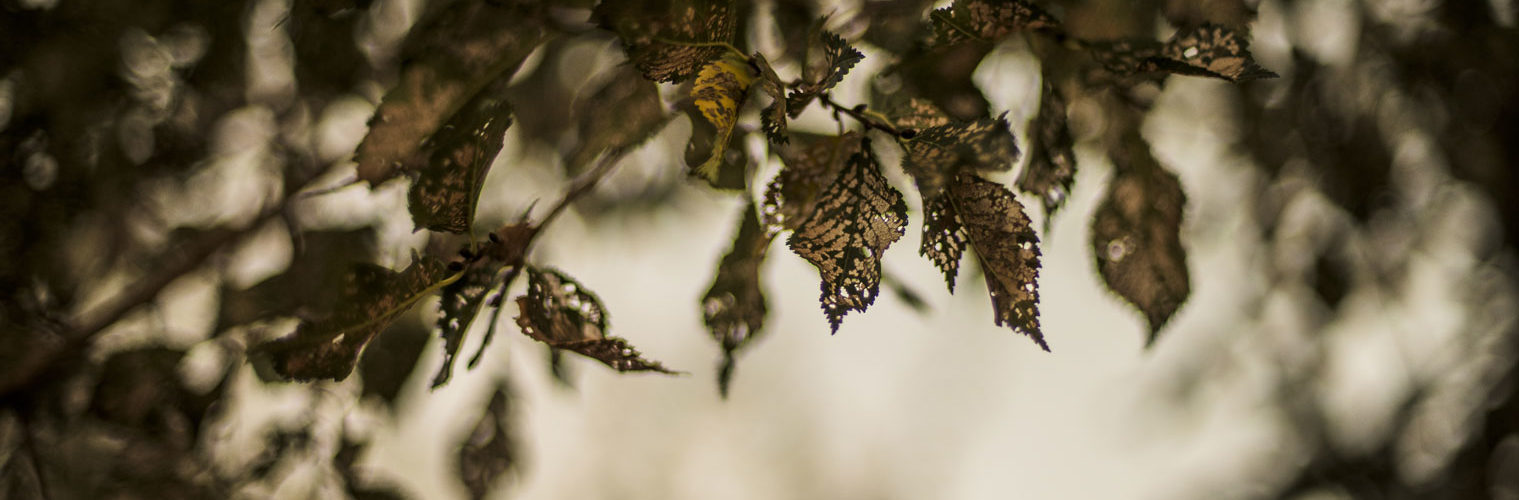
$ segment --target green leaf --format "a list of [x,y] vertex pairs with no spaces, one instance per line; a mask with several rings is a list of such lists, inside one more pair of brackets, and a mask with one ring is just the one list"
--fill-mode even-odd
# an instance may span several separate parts
[[788,99],[788,104],[791,116],[798,116],[807,105],[817,96],[828,91],[838,84],[854,65],[863,59],[863,54],[851,46],[840,35],[824,30],[818,30],[816,40],[821,42],[821,52],[814,58],[814,53],[809,49],[807,61],[803,68],[803,78],[796,90],[791,93]]
[[1155,160],[1143,138],[1135,131],[1129,131],[1109,153],[1117,171],[1092,219],[1092,246],[1096,265],[1107,286],[1141,311],[1150,327],[1147,343],[1153,343],[1159,331],[1188,297],[1190,289],[1185,251],[1179,239],[1185,196],[1175,175],[1168,172]]
[[511,107],[503,96],[510,78],[500,78],[478,94],[430,138],[423,150],[431,150],[427,164],[417,169],[417,175],[408,194],[409,208],[416,228],[465,234],[470,231],[483,182],[492,162],[503,146],[505,132],[512,122],[510,117]]
[[906,205],[901,195],[882,174],[868,146],[864,144],[859,152],[853,154],[843,169],[819,197],[812,212],[788,239],[787,244],[795,252],[818,268],[821,276],[821,304],[833,332],[837,331],[843,317],[849,310],[862,311],[872,304],[879,292],[881,254],[904,234],[907,220]]
[[515,467],[517,455],[513,439],[505,422],[510,416],[510,398],[505,385],[496,388],[482,414],[463,443],[458,447],[457,470],[460,479],[466,487],[472,499],[479,500],[485,498],[501,475]]
[[397,84],[385,96],[370,121],[370,129],[355,153],[358,179],[376,185],[398,175],[403,171],[420,167],[428,158],[421,150],[426,142],[489,83],[512,73],[544,38],[544,25],[536,8],[490,2],[464,1],[451,3],[435,17],[419,24],[406,41],[407,64],[403,67]]
[[525,335],[555,348],[571,351],[595,359],[620,372],[637,371],[654,371],[670,374],[678,373],[665,368],[658,362],[646,360],[623,339],[606,335],[608,317],[598,297],[571,278],[556,270],[529,266],[529,293],[516,299],[520,312],[516,320]]
[[1043,87],[1039,112],[1030,125],[1029,137],[1030,161],[1017,183],[1018,189],[1039,197],[1044,205],[1046,226],[1050,226],[1054,214],[1063,204],[1070,194],[1076,171],[1076,165],[1072,138],[1068,125],[1065,99],[1057,88],[1046,81]]
[[[691,97],[696,111],[702,119],[692,118],[693,135],[686,152],[686,159],[693,175],[705,179],[715,187],[732,188],[731,182],[722,182],[720,175],[724,165],[733,163],[726,153],[735,138],[732,133],[738,119],[740,108],[745,102],[748,90],[755,77],[754,69],[740,56],[729,54],[703,67],[691,91]],[[741,178],[738,188],[742,190],[743,184]]]
[[701,300],[704,323],[723,349],[723,359],[718,380],[720,393],[726,396],[735,364],[734,353],[750,343],[762,333],[767,310],[765,297],[760,282],[760,269],[775,234],[765,232],[756,214],[756,206],[752,201],[744,208],[732,247],[719,263],[712,285]]
[[283,378],[304,381],[321,379],[342,380],[351,373],[361,351],[373,338],[418,301],[446,284],[451,275],[444,262],[429,256],[414,261],[405,271],[398,272],[368,264],[358,266],[349,275],[341,291],[342,299],[335,311],[323,318],[303,321],[294,334],[262,344],[255,349],[268,356],[275,373]]
[[[1004,115],[996,118],[984,118],[968,122],[952,121],[948,123],[919,130],[903,143],[906,152],[903,162],[904,169],[913,177],[925,199],[935,197],[946,183],[962,170],[979,171],[1002,171],[1010,169],[1020,153]],[[914,121],[898,119],[898,123]]]
[[984,274],[997,326],[1005,325],[1029,337],[1045,350],[1049,350],[1038,324],[1038,275],[1041,261],[1038,239],[1021,205],[1006,187],[969,173],[961,173],[944,193],[927,203],[921,254],[928,256],[943,272],[952,292],[960,258],[967,243],[974,250]]
[[773,235],[782,230],[796,230],[810,215],[820,194],[829,186],[850,157],[860,150],[862,135],[856,132],[851,132],[841,136],[801,136],[801,140],[780,149],[779,155],[785,166],[768,185],[762,206],[763,222],[767,233]]
[[759,78],[758,86],[771,97],[772,103],[761,114],[762,129],[771,143],[778,144],[785,144],[788,140],[787,130],[788,104],[784,90],[784,85],[764,56],[757,52],[751,57],[759,71]]
[[1062,26],[1059,21],[1035,5],[1019,0],[956,0],[952,6],[935,10],[929,15],[932,34],[928,42],[930,48],[969,42],[993,44],[1015,33],[1031,30],[1056,30]]
[[656,84],[639,76],[635,70],[627,66],[619,66],[594,93],[575,104],[580,142],[570,157],[568,165],[572,172],[579,172],[605,150],[615,151],[638,145],[659,131],[672,118],[661,102]]
[[592,20],[601,27],[617,34],[622,41],[628,58],[646,78],[659,82],[679,82],[693,77],[705,64],[727,52],[726,44],[732,41],[737,23],[729,1],[717,0],[621,0],[601,2],[593,11]]

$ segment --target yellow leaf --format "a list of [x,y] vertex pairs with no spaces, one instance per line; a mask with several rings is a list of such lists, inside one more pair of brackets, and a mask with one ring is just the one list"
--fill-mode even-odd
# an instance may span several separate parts
[[[695,169],[695,173],[713,183],[717,182],[717,174],[732,131],[737,121],[740,109],[745,100],[749,88],[756,76],[754,70],[743,57],[737,54],[729,53],[703,67],[699,72],[691,92],[694,103],[704,119],[716,130],[716,138],[712,144],[712,149],[703,163]],[[693,127],[700,125],[693,122]]]

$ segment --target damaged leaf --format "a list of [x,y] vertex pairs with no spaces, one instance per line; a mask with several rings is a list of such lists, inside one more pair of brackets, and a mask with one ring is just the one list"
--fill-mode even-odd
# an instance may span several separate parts
[[1039,197],[1044,205],[1046,226],[1050,226],[1054,214],[1063,204],[1070,193],[1076,170],[1075,156],[1073,150],[1073,139],[1068,126],[1065,100],[1058,89],[1046,82],[1043,87],[1039,112],[1030,126],[1029,137],[1030,161],[1017,183],[1018,189]]
[[504,423],[510,416],[510,398],[505,387],[497,386],[485,410],[458,451],[457,472],[470,494],[470,498],[477,500],[485,498],[501,475],[514,467],[516,462],[516,452],[514,442],[508,428]]
[[529,282],[528,294],[517,298],[520,313],[516,320],[525,335],[555,348],[567,350],[595,359],[619,371],[654,371],[670,374],[678,373],[665,368],[658,362],[645,359],[623,339],[606,335],[608,317],[597,297],[571,278],[556,270],[528,266]]
[[883,252],[904,234],[907,220],[906,205],[901,195],[883,176],[867,144],[851,156],[844,168],[820,196],[813,211],[787,240],[788,247],[818,268],[822,278],[820,302],[833,332],[837,331],[843,317],[849,310],[862,311],[872,304],[879,292],[880,260]]
[[726,396],[735,364],[734,353],[757,337],[762,331],[767,310],[765,297],[760,282],[760,269],[775,234],[767,234],[762,227],[756,214],[755,206],[752,201],[744,208],[732,247],[719,263],[716,277],[701,301],[704,322],[714,339],[719,342],[723,350],[723,359],[718,379],[720,393]]
[[1037,6],[1020,0],[956,0],[951,6],[935,10],[930,15],[932,34],[928,43],[929,48],[968,42],[993,44],[1012,34],[1029,30],[1051,30],[1060,28],[1060,22]]
[[819,54],[809,50],[807,54],[808,58],[803,67],[803,79],[787,99],[791,117],[797,117],[807,105],[820,94],[827,92],[840,82],[853,66],[864,58],[863,54],[851,46],[840,36],[830,31],[818,30],[814,41],[821,42],[821,50]]
[[860,150],[862,136],[855,131],[841,136],[809,136],[780,150],[780,156],[785,166],[767,187],[762,207],[762,215],[767,234],[773,235],[782,230],[796,230],[811,213],[819,194],[827,188],[851,156]]
[[1091,56],[1109,72],[1120,77],[1140,76],[1149,73],[1170,73],[1218,78],[1238,82],[1277,77],[1278,75],[1257,65],[1249,51],[1249,30],[1206,23],[1199,26],[1180,29],[1165,44],[1151,40],[1129,39],[1095,42],[1089,45]]
[[499,78],[471,100],[429,139],[423,150],[431,150],[426,164],[415,169],[418,174],[408,193],[408,205],[417,228],[466,234],[470,229],[483,183],[492,162],[503,146],[505,132],[512,122],[510,117],[511,109],[503,94],[510,78]]
[[[755,75],[750,65],[737,55],[729,54],[703,67],[692,88],[691,95],[693,103],[703,120],[692,119],[693,136],[688,146],[686,158],[692,174],[706,180],[715,186],[720,185],[719,176],[739,113]],[[710,147],[698,142],[698,128],[702,128],[701,137],[711,137]]]
[[[903,167],[914,179],[926,199],[937,196],[943,186],[961,170],[978,171],[1002,171],[1010,169],[1020,153],[1004,115],[996,118],[984,118],[968,122],[952,121],[948,123],[916,131],[915,135],[903,142],[905,152]],[[898,123],[914,121],[898,119]]]
[[730,2],[721,0],[628,0],[624,1],[603,1],[593,11],[592,18],[600,27],[615,32],[621,40],[629,60],[649,80],[674,83],[689,79],[708,62],[724,54],[728,49],[722,45],[731,41],[735,31],[736,20]]
[[599,89],[576,105],[580,142],[568,160],[569,171],[578,172],[603,152],[636,146],[658,132],[671,117],[662,104],[656,83],[640,77],[631,67],[619,66]]
[[761,127],[770,142],[776,144],[785,144],[788,140],[787,132],[788,104],[785,93],[785,87],[769,63],[763,55],[757,52],[752,57],[755,67],[759,69],[759,82],[757,83],[764,92],[771,97],[772,103],[761,112]]
[[440,313],[436,326],[440,336],[444,339],[444,361],[432,382],[432,387],[436,388],[448,382],[451,376],[451,370],[462,344],[463,339],[473,321],[482,309],[486,298],[497,284],[496,278],[504,264],[493,260],[482,260],[474,263],[465,270],[461,278],[445,287],[441,292]]

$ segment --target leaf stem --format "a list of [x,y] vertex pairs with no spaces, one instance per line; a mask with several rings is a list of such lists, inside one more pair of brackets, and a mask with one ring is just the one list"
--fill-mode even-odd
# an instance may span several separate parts
[[895,137],[901,137],[901,131],[891,124],[885,116],[861,106],[853,107],[846,107],[832,100],[828,93],[823,93],[819,95],[820,102],[831,108],[837,113],[842,113],[849,116],[859,122],[868,129],[880,130]]

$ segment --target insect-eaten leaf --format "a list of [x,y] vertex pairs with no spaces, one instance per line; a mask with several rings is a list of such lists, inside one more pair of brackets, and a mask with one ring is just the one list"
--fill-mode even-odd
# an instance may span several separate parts
[[764,92],[771,97],[772,102],[770,106],[766,107],[761,114],[761,127],[770,142],[774,144],[785,144],[788,140],[787,130],[788,104],[785,93],[785,87],[765,57],[757,52],[751,57],[759,71],[759,79],[757,83]]
[[599,361],[621,372],[638,371],[654,371],[670,374],[678,373],[665,368],[658,362],[645,359],[623,339],[606,335],[608,324],[608,316],[598,298],[590,291],[571,278],[556,270],[529,266],[527,270],[529,275],[528,293],[517,298],[520,313],[516,320],[525,335],[555,348],[571,351]]
[[503,95],[510,78],[499,78],[471,100],[428,140],[428,145],[423,147],[428,159],[425,165],[415,169],[417,174],[408,194],[409,209],[416,227],[455,233],[466,233],[470,231],[483,182],[492,162],[503,146],[505,132],[512,122],[510,117],[511,107]]
[[732,247],[719,263],[716,277],[701,301],[704,322],[714,339],[718,341],[723,351],[723,358],[718,377],[719,392],[726,397],[735,365],[734,354],[761,334],[767,312],[765,295],[760,283],[760,269],[775,234],[767,234],[759,222],[755,205],[752,201],[744,208]]
[[1146,345],[1153,343],[1159,331],[1186,300],[1190,292],[1188,269],[1180,235],[1185,196],[1175,175],[1165,170],[1152,156],[1148,146],[1135,130],[1126,134],[1120,144],[1109,153],[1116,167],[1116,173],[1092,219],[1092,246],[1096,265],[1107,286],[1143,312],[1150,329]]
[[783,230],[796,230],[811,213],[820,194],[829,186],[850,157],[860,151],[862,135],[856,132],[850,132],[844,135],[832,136],[801,135],[799,140],[780,149],[779,155],[785,165],[767,187],[762,206],[762,217],[767,234],[773,235]]
[[441,294],[440,313],[436,327],[444,341],[444,361],[432,382],[432,387],[436,388],[448,382],[451,377],[452,368],[465,335],[473,321],[482,309],[487,297],[497,284],[497,276],[504,267],[504,263],[491,260],[482,260],[474,263],[467,268],[461,278],[445,287]]
[[[741,153],[741,141],[734,141],[733,131],[737,122],[740,108],[745,102],[748,90],[755,77],[753,69],[741,56],[729,54],[703,67],[691,90],[692,102],[701,119],[692,116],[692,137],[687,147],[686,158],[691,174],[704,179],[715,187],[733,189],[732,182],[721,175],[726,165],[730,168],[735,161],[729,158],[730,143],[737,142],[739,147],[734,153]],[[742,177],[736,189],[744,188]],[[742,165],[747,160],[738,160]]]
[[322,318],[302,322],[293,334],[261,344],[255,349],[267,357],[274,372],[281,378],[308,381],[320,379],[344,380],[352,371],[361,351],[373,338],[413,305],[441,285],[451,274],[443,260],[422,256],[400,273],[369,264],[358,266],[349,276],[342,290],[342,298],[336,310]]
[[489,83],[510,76],[543,39],[545,25],[535,7],[500,5],[496,2],[453,2],[436,17],[420,24],[407,39],[404,51],[410,55],[395,87],[387,92],[369,123],[370,129],[355,151],[358,180],[377,185],[425,162],[424,145]]
[[968,42],[993,44],[1014,33],[1035,30],[1058,30],[1062,23],[1035,5],[1021,0],[956,0],[951,6],[935,10],[930,15],[932,34],[928,42],[928,47],[938,47]]
[[1038,277],[1041,255],[1038,239],[1021,205],[1010,190],[1000,184],[963,172],[940,196],[926,203],[924,229],[920,253],[929,257],[945,275],[946,281],[952,292],[961,256],[967,243],[974,251],[984,275],[992,303],[995,322],[1028,336],[1044,350],[1049,350],[1038,324]]
[[1165,44],[1152,40],[1126,39],[1091,43],[1089,54],[1108,71],[1119,77],[1141,76],[1152,73],[1170,73],[1218,78],[1238,82],[1277,77],[1278,75],[1257,65],[1249,51],[1249,33],[1247,29],[1205,23],[1198,26],[1180,29]]
[[485,498],[502,474],[516,466],[516,451],[513,439],[505,422],[510,416],[510,397],[505,386],[496,387],[483,413],[464,442],[459,447],[457,458],[457,471],[471,498],[477,500]]
[[1073,139],[1068,126],[1065,100],[1058,89],[1046,81],[1043,88],[1039,112],[1030,126],[1030,161],[1017,183],[1018,189],[1041,198],[1044,208],[1046,230],[1050,226],[1054,214],[1069,196],[1076,170],[1075,156],[1073,150]]
[[[817,35],[809,46],[806,63],[803,67],[803,77],[801,82],[788,98],[789,113],[793,117],[798,116],[813,99],[837,85],[855,64],[864,59],[863,54],[851,46],[840,36],[832,32],[819,29]],[[809,50],[820,45],[821,51]]]
[[862,144],[861,151],[853,154],[843,169],[819,196],[814,209],[787,241],[788,246],[797,254],[817,267],[821,276],[821,305],[835,334],[844,316],[850,310],[863,312],[879,294],[881,256],[887,248],[904,234],[907,221],[906,205],[900,193],[888,183],[867,144]]
[[627,66],[619,66],[590,97],[577,102],[575,108],[579,122],[578,129],[580,141],[566,164],[572,173],[577,173],[604,151],[614,151],[638,145],[659,131],[671,118],[662,105],[656,84],[639,76],[635,70]]
[[904,141],[905,154],[902,166],[914,179],[925,200],[937,196],[945,184],[961,171],[1004,171],[1010,169],[1019,156],[1020,152],[1004,115],[996,118],[984,118],[968,122],[952,121],[946,124],[915,131],[915,135]]
[[679,82],[690,78],[708,62],[724,54],[728,50],[724,45],[732,40],[737,22],[729,0],[622,0],[601,2],[593,11],[592,20],[601,27],[617,34],[622,41],[629,60],[648,79],[660,82]]

